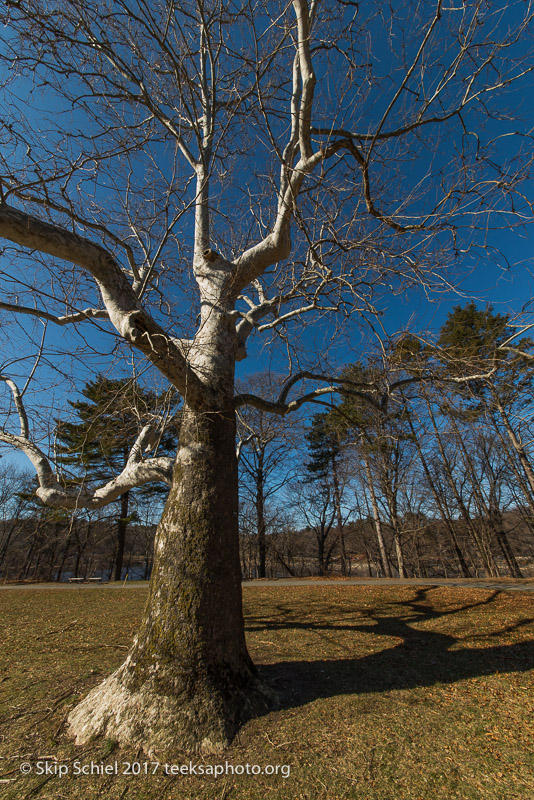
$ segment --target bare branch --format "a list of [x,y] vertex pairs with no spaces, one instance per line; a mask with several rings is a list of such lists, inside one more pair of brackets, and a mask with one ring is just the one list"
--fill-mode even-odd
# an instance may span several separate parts
[[201,405],[203,388],[199,379],[189,366],[173,338],[168,336],[160,326],[139,306],[139,302],[130,284],[113,256],[101,246],[59,226],[44,222],[24,212],[0,202],[0,236],[21,245],[70,262],[80,266],[92,275],[98,286],[110,320],[119,333],[129,342],[140,350],[168,377],[192,405]]
[[23,439],[27,439],[29,430],[28,419],[23,402],[22,395],[17,386],[9,377],[0,374],[0,381],[5,382],[12,392],[13,398],[20,422],[20,437]]
[[59,317],[46,311],[43,309],[26,307],[0,301],[0,309],[14,312],[18,314],[23,314],[32,316],[52,322],[59,326],[63,326],[79,322],[90,319],[108,319],[109,315],[107,311],[103,309],[88,308],[81,311]]
[[30,438],[28,420],[21,394],[15,382],[1,374],[0,380],[4,381],[11,389],[20,421],[21,435],[14,435],[0,427],[0,440],[24,453],[30,460],[36,472],[39,485],[36,494],[43,502],[55,507],[74,509],[86,508],[91,509],[102,507],[112,502],[129,490],[147,483],[158,482],[171,483],[174,459],[166,457],[146,459],[142,455],[152,448],[157,437],[157,425],[149,424],[144,426],[130,452],[126,465],[120,474],[105,484],[92,490],[78,487],[63,487],[45,454]]

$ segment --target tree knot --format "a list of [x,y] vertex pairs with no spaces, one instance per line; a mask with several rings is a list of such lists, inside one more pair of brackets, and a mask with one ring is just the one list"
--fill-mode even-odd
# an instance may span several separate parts
[[206,249],[203,253],[203,257],[207,262],[212,263],[215,261],[220,257],[218,253],[212,249]]

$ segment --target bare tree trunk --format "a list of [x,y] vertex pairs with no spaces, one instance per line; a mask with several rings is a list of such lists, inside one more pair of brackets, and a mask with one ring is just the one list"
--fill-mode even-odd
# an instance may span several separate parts
[[266,578],[266,530],[264,500],[264,483],[263,460],[263,454],[260,447],[258,454],[258,469],[256,477],[256,497],[255,499],[256,511],[258,546],[258,578]]
[[406,573],[401,538],[400,534],[396,527],[394,529],[394,542],[398,568],[399,576],[401,578],[406,578]]
[[[468,530],[478,550],[487,574],[491,577],[498,577],[498,568],[493,557],[491,550],[481,538],[464,502],[464,500],[459,490],[454,477],[449,460],[445,451],[432,408],[428,396],[425,399],[434,432],[446,478]],[[460,446],[462,444],[460,436]]]
[[386,495],[386,499],[389,511],[394,540],[394,544],[397,562],[397,567],[400,578],[406,578],[406,573],[403,549],[402,533],[397,511],[397,493],[392,483],[393,479],[390,476],[390,471],[386,468],[384,471],[384,482],[383,489]]
[[287,571],[290,576],[295,577],[295,571],[293,567],[289,564],[287,560],[284,559],[276,548],[272,551],[274,556],[285,570]]
[[426,479],[439,511],[448,531],[451,542],[463,577],[470,578],[472,576],[454,531],[454,527],[445,507],[443,500],[440,496],[433,479],[419,439],[414,428],[410,415],[407,415],[408,425],[413,436]]
[[[503,407],[497,403],[497,408],[502,419],[503,423],[513,447],[517,455],[522,467],[532,493],[534,494],[534,471],[528,457],[520,437],[514,432],[508,416]],[[532,499],[530,496],[529,500],[532,504]]]
[[129,655],[121,667],[74,709],[68,720],[79,744],[99,734],[141,747],[148,753],[161,750],[167,753],[180,750],[217,752],[229,743],[243,719],[266,705],[266,697],[246,648],[241,598],[241,577],[238,540],[237,465],[235,450],[235,418],[230,402],[225,409],[184,412],[174,478],[156,538],[154,566],[145,617]]
[[381,564],[385,577],[391,578],[392,574],[384,542],[380,515],[369,464],[367,457],[364,457],[364,462],[371,502],[376,535],[379,548]]
[[521,569],[508,539],[508,536],[504,526],[503,517],[500,509],[496,503],[489,510],[489,521],[500,549],[506,562],[510,573],[512,577],[519,578],[523,577]]
[[339,536],[341,563],[341,572],[343,576],[347,576],[347,559],[344,528],[341,506],[341,495],[339,483],[337,464],[336,458],[332,457],[332,471],[334,494],[334,500]]
[[[460,431],[455,421],[451,418],[452,423],[466,467],[466,471],[470,476],[475,500],[481,520],[485,520],[488,527],[495,537],[508,567],[510,574],[515,577],[522,577],[518,564],[508,542],[507,537],[502,525],[502,516],[496,498],[488,502],[481,491],[471,456],[466,447]],[[495,494],[495,486],[490,486],[490,493]],[[491,553],[489,547],[487,552]]]
[[60,582],[62,577],[63,571],[68,555],[72,538],[72,535],[74,523],[74,516],[71,516],[69,526],[68,533],[63,549],[60,563],[57,571],[56,578],[56,582]]
[[317,550],[318,572],[319,576],[323,576],[326,574],[325,567],[325,538],[321,535],[317,535]]
[[11,541],[14,534],[19,523],[19,519],[16,517],[11,520],[0,551],[0,572],[3,568],[4,564],[7,558],[10,546]]
[[126,537],[126,532],[128,523],[129,491],[120,496],[120,516],[117,527],[117,546],[115,558],[114,577],[114,581],[120,581],[122,576],[123,561]]

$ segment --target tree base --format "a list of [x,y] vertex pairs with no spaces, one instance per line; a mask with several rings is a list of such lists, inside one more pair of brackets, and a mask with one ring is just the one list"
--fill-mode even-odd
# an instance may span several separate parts
[[174,696],[162,696],[147,682],[137,690],[130,690],[125,686],[124,677],[127,662],[101,684],[93,689],[68,715],[69,733],[78,744],[85,744],[98,737],[116,740],[121,744],[139,748],[150,757],[165,756],[180,752],[210,754],[222,752],[231,742],[240,726],[250,718],[265,713],[276,705],[275,693],[255,675],[245,685],[223,693],[217,689],[197,691],[191,698],[178,691]]

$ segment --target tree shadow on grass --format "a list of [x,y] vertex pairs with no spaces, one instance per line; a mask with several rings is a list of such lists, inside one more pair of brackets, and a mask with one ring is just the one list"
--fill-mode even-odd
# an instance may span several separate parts
[[[386,616],[366,610],[367,624],[348,623],[336,624],[307,624],[287,619],[287,609],[275,620],[253,620],[248,629],[293,629],[359,631],[376,636],[402,638],[400,644],[360,658],[280,662],[259,667],[260,673],[276,690],[281,708],[300,706],[318,699],[345,694],[375,693],[429,686],[439,683],[451,683],[464,679],[490,675],[503,672],[523,672],[534,668],[534,638],[512,644],[483,647],[467,647],[451,649],[462,640],[449,634],[415,628],[412,624],[438,619],[493,603],[500,592],[495,592],[487,599],[446,611],[436,610],[425,597],[430,588],[416,590],[414,599],[396,604],[406,610],[398,616]],[[484,635],[485,639],[512,631],[534,621],[528,618],[495,633]],[[340,610],[338,606],[335,612],[339,620]]]

